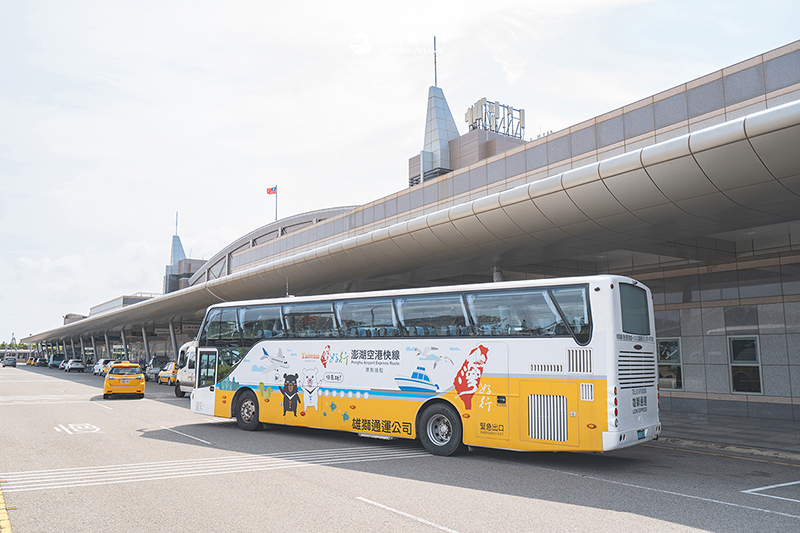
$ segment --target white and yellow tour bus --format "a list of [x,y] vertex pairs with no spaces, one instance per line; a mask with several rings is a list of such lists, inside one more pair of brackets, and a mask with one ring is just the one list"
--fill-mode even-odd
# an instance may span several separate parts
[[651,294],[647,287],[628,277],[604,275],[597,276],[259,300],[218,304],[209,307],[187,364],[196,372],[190,407],[194,412],[226,418],[236,418],[241,429],[255,430],[265,423],[349,431],[372,436],[419,439],[432,454],[450,455],[465,445],[528,451],[607,451],[655,439],[660,431],[655,332]]

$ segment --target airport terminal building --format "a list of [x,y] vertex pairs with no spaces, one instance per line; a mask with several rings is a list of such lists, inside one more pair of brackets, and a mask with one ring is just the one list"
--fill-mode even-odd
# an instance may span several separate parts
[[471,130],[460,136],[441,87],[430,87],[424,139],[419,154],[408,154],[408,187],[362,206],[346,206],[301,214],[266,225],[237,239],[181,281],[179,290],[98,313],[22,340],[42,346],[63,346],[69,351],[92,345],[98,357],[117,343],[132,360],[166,353],[174,358],[178,343],[195,335],[206,306],[222,301],[310,294],[609,273],[628,275],[649,285],[654,296],[663,410],[800,420],[800,45],[798,41],[526,143],[521,134],[525,114],[483,99],[468,114]]

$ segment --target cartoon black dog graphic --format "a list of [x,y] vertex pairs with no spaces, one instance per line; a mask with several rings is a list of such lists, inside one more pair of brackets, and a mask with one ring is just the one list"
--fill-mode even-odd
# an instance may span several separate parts
[[284,387],[279,387],[279,389],[282,393],[284,398],[283,402],[284,416],[286,415],[287,411],[292,411],[295,417],[297,417],[297,410],[298,402],[301,401],[298,394],[298,389],[297,382],[298,374],[282,374],[285,380]]

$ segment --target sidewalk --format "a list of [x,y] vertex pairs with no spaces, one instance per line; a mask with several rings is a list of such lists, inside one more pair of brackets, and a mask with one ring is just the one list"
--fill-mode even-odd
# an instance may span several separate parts
[[717,415],[708,415],[671,411],[661,411],[662,431],[658,442],[697,446],[746,453],[800,460],[800,422],[774,419],[746,418]]

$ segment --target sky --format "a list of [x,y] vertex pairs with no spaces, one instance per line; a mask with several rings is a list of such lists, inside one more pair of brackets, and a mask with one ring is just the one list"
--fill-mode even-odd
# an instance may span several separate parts
[[433,35],[437,36],[438,80],[462,134],[468,130],[462,119],[467,108],[482,97],[526,110],[526,137],[559,130],[799,39],[800,4],[795,0],[701,1],[587,0],[340,2],[309,0],[294,3],[269,1],[81,0],[0,0],[0,342],[58,328],[67,313],[88,314],[91,307],[130,293],[161,293],[178,214],[178,232],[189,257],[208,259],[231,242],[276,218],[274,199],[265,188],[278,185],[278,218],[323,208],[365,204],[407,187],[408,160],[422,149],[428,87],[434,84]]

